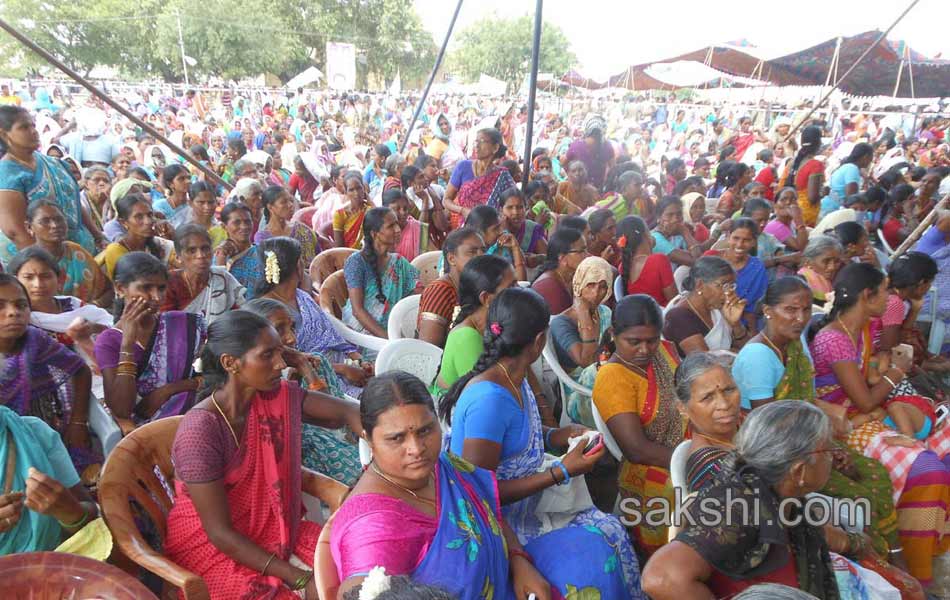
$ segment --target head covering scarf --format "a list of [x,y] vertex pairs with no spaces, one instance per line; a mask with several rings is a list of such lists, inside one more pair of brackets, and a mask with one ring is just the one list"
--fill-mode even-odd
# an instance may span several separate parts
[[582,261],[575,272],[572,282],[573,292],[575,297],[579,297],[586,286],[592,283],[598,283],[604,280],[609,288],[613,279],[613,270],[609,263],[602,258],[595,256],[591,256]]
[[131,188],[138,185],[148,189],[152,188],[151,182],[138,180],[133,178],[126,178],[114,183],[110,192],[110,203],[115,211],[117,201],[119,200],[128,194]]
[[607,129],[607,124],[605,119],[601,115],[595,114],[589,114],[585,119],[583,124],[584,134],[586,136],[592,135],[595,130],[599,130],[604,135],[606,135]]
[[696,201],[700,199],[704,199],[704,214],[705,212],[705,198],[703,194],[698,192],[690,192],[690,193],[683,195],[681,199],[682,201],[684,222],[690,224],[694,223],[690,216],[691,208]]

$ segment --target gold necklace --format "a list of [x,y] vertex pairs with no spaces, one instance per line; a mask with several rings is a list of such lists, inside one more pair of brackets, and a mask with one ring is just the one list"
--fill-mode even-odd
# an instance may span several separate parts
[[[381,471],[376,464],[374,460],[371,465],[374,472],[385,481],[391,485],[409,494],[415,499],[429,504],[435,507],[435,500],[421,496],[411,489],[401,485],[392,480]],[[428,486],[428,479],[427,481],[424,487]]]
[[762,333],[762,337],[768,345],[778,353],[780,359],[783,364],[785,363],[784,353],[780,350],[778,346],[772,342],[772,340],[768,337],[764,331]]
[[703,438],[711,442],[713,442],[717,445],[729,448],[735,448],[735,443],[729,440],[724,440],[695,431],[693,431],[693,436]]
[[221,408],[216,401],[213,392],[211,395],[211,400],[217,410],[225,421],[232,435],[237,446],[240,447],[240,443],[234,429],[229,420]]
[[703,323],[707,327],[712,330],[712,324],[706,321],[706,320],[691,303],[688,296],[685,296],[684,299],[691,310]]
[[624,365],[645,378],[647,378],[647,372],[642,368],[633,363],[628,361],[621,356],[619,352],[614,352],[613,356],[614,356],[624,364]]
[[857,347],[857,343],[856,339],[849,328],[845,324],[838,316],[837,321],[848,337],[854,347]]
[[512,389],[513,392],[519,405],[523,408],[523,403],[521,397],[519,388],[514,384],[509,372],[507,368],[500,362],[497,363],[497,365],[502,369],[507,380]]

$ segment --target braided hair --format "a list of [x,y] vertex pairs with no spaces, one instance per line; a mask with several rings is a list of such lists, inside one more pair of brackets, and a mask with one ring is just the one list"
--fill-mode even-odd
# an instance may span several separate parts
[[860,263],[850,262],[840,270],[834,282],[834,299],[832,309],[828,314],[812,323],[808,330],[807,338],[810,343],[820,330],[830,323],[834,321],[844,312],[854,306],[859,302],[862,292],[869,290],[876,290],[885,279],[885,274],[874,266],[866,263]]
[[378,258],[374,243],[374,234],[380,231],[384,225],[386,215],[395,213],[389,208],[383,207],[374,207],[366,212],[363,223],[363,247],[360,252],[361,257],[362,257],[375,278],[377,286],[376,300],[382,303],[386,303],[387,299],[382,290],[382,279],[377,264]]
[[644,220],[637,216],[626,216],[617,225],[617,235],[618,241],[623,240],[621,247],[621,279],[624,291],[628,290],[628,284],[630,275],[632,268],[632,261],[638,248],[646,237],[650,235],[649,230]]
[[296,275],[301,255],[301,245],[296,239],[281,236],[270,238],[262,242],[257,248],[260,264],[267,266],[267,255],[272,252],[276,258],[279,270],[278,283],[269,282],[266,274],[258,280],[254,289],[254,297],[258,298],[270,292],[278,285]]
[[480,235],[474,228],[462,227],[454,230],[447,235],[443,243],[442,248],[443,274],[447,274],[451,271],[451,266],[448,258],[450,254],[455,254],[465,241]]
[[546,272],[555,270],[558,266],[561,258],[569,253],[572,245],[582,238],[583,233],[576,229],[560,226],[551,236],[548,242],[546,258],[540,269],[539,273],[535,281],[542,276]]
[[504,290],[498,294],[489,307],[488,317],[483,337],[484,350],[472,370],[455,382],[442,399],[439,406],[439,416],[445,422],[451,424],[451,414],[464,389],[473,378],[483,373],[502,358],[518,356],[548,327],[550,312],[547,304],[543,298],[533,290],[515,287]]

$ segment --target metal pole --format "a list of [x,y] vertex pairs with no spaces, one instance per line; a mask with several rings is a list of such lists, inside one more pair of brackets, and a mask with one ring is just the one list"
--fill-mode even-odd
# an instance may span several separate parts
[[914,81],[912,55],[911,55],[909,46],[905,45],[906,60],[907,60],[909,74],[911,97],[912,99],[916,99],[915,90],[915,85]]
[[187,64],[184,46],[180,12],[176,11],[177,24],[179,45],[182,61],[185,84],[189,85],[189,80]]
[[937,218],[937,211],[946,207],[950,199],[950,193],[941,199],[904,241],[898,247],[891,256],[892,260],[902,254],[915,244],[923,234]]
[[892,96],[896,98],[899,90],[902,74],[904,63],[903,58],[900,63],[894,90]]
[[428,94],[443,60],[450,38],[464,0],[459,0],[451,20],[442,45],[438,54],[434,65],[412,119],[407,129],[399,152],[403,154],[410,138],[410,135],[424,107]]
[[168,147],[176,154],[194,166],[215,182],[230,190],[234,187],[225,181],[213,171],[191,156],[184,150],[118,103],[87,80],[61,62],[47,51],[22,34],[5,20],[0,18],[0,28],[8,33],[38,55],[74,80],[96,97],[127,118],[150,135]]
[[816,104],[795,127],[790,130],[783,142],[787,142],[821,105],[834,91],[854,70],[873,49],[877,47],[903,18],[918,4],[920,0],[913,0],[910,4],[885,31],[880,34],[876,39],[844,74],[841,78],[837,80],[834,87]]
[[539,58],[542,30],[542,22],[543,0],[536,0],[531,67],[529,79],[527,124],[525,150],[523,158],[523,174],[522,191],[525,191],[530,179],[531,157],[535,108],[537,75],[539,68]]

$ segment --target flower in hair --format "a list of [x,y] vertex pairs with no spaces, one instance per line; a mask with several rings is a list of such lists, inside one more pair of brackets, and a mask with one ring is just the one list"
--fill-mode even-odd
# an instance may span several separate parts
[[265,251],[265,281],[275,285],[280,283],[280,266],[275,252],[271,250]]
[[456,305],[453,311],[451,322],[455,322],[461,312],[462,309],[460,305]]
[[362,582],[358,598],[358,600],[374,600],[380,595],[390,589],[390,576],[386,574],[384,567],[376,566],[370,570],[366,578]]
[[203,363],[201,357],[198,357],[193,363],[192,367],[194,372],[199,374],[203,372]]
[[624,235],[619,238],[617,242],[617,246],[622,249],[626,248],[627,244],[627,237],[628,236]]
[[493,322],[490,326],[490,330],[494,335],[499,336],[503,333],[503,328],[501,324],[497,322]]

